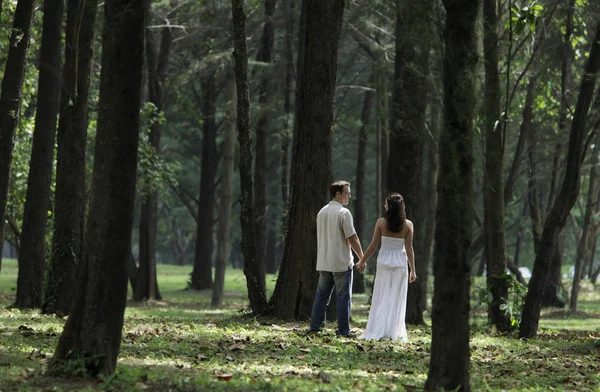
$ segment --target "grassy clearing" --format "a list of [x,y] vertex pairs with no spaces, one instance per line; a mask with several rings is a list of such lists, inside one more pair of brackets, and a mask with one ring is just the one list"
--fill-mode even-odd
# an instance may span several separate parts
[[[368,391],[422,389],[426,379],[431,339],[430,327],[409,326],[409,343],[368,342],[335,338],[333,324],[321,335],[312,338],[304,335],[308,323],[248,317],[244,310],[247,306],[244,276],[240,270],[227,270],[225,306],[221,309],[210,308],[210,292],[183,291],[191,269],[187,267],[159,266],[159,286],[165,300],[152,304],[128,304],[118,369],[114,376],[101,380],[69,379],[46,376],[45,370],[65,321],[31,311],[5,310],[15,298],[16,262],[4,260],[0,281],[0,391],[65,391],[69,390],[162,391],[217,391],[221,390],[268,391],[326,391],[347,390]],[[600,390],[600,290],[586,285],[581,296],[581,312],[575,315],[555,310],[544,311],[540,337],[530,341],[521,341],[512,336],[491,336],[485,331],[485,310],[474,305],[472,321],[471,358],[471,385],[474,390]],[[354,296],[353,326],[358,333],[365,327],[368,312],[367,295]],[[267,277],[269,291],[274,287],[274,277]]]

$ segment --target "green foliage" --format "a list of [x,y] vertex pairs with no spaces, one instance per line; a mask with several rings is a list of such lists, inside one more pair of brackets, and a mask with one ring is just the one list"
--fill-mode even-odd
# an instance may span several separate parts
[[169,187],[177,187],[177,174],[181,169],[179,162],[168,162],[163,159],[150,143],[149,136],[152,126],[156,124],[162,124],[166,121],[162,112],[158,111],[155,105],[150,102],[146,102],[141,110],[141,127],[142,131],[139,143],[138,152],[138,166],[137,191],[140,195],[144,196],[157,191],[161,199],[165,199],[168,195]]
[[[509,275],[507,274],[504,278],[508,285],[508,298],[502,298],[503,302],[500,306],[500,310],[504,311],[510,318],[511,326],[518,328],[521,322],[522,312],[527,292],[527,288],[522,285],[513,274]],[[489,306],[493,299],[492,290],[491,286],[484,285],[482,286],[476,286],[475,291],[477,294],[477,304],[482,305]]]
[[[525,28],[529,27],[531,34],[535,34],[536,23],[544,10],[544,7],[536,1],[533,1],[531,4],[523,6],[522,8],[519,8],[518,5],[513,5],[511,12],[511,17],[514,24],[514,33],[518,36],[522,34]],[[509,29],[508,23],[505,29]]]

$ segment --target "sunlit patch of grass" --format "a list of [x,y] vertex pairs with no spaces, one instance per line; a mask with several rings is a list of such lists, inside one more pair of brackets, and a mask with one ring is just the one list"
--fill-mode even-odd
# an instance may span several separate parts
[[[266,391],[270,390],[375,391],[423,388],[427,375],[431,342],[431,320],[426,316],[427,326],[408,326],[409,343],[398,343],[387,340],[372,342],[335,337],[335,323],[327,323],[324,333],[306,337],[308,323],[249,317],[244,274],[238,270],[228,270],[225,285],[227,293],[223,308],[213,309],[210,305],[211,291],[185,290],[191,267],[158,265],[159,285],[164,300],[147,303],[129,302],[126,310],[118,368],[114,376],[99,380],[63,379],[43,374],[66,320],[51,316],[42,316],[38,312],[0,309],[0,390],[131,391]],[[471,320],[471,386],[473,390],[598,390],[600,369],[599,293],[594,287],[587,287],[581,298],[580,313],[572,315],[562,310],[543,310],[538,339],[518,340],[515,334],[492,336],[488,331],[485,307],[474,305]],[[0,282],[1,303],[4,307],[15,300],[10,287],[16,283],[16,264],[5,261]],[[352,329],[360,334],[365,327],[368,315],[368,294],[353,295]],[[271,291],[274,286],[274,277],[270,276],[266,280]]]

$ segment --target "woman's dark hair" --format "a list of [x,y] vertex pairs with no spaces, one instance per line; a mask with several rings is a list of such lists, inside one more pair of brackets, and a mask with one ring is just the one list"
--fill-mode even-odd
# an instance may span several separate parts
[[385,218],[386,218],[389,232],[399,232],[403,230],[406,220],[405,204],[402,196],[398,193],[392,193],[387,196],[387,203],[388,207]]

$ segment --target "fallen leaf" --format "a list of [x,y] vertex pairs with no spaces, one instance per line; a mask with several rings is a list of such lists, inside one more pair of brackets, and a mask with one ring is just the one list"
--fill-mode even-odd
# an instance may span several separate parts
[[231,374],[225,373],[227,374],[221,374],[217,375],[217,379],[221,380],[222,381],[230,381],[233,375]]
[[234,358],[228,355],[224,358],[229,361],[234,361]]
[[197,354],[196,358],[200,360],[207,360],[207,356],[203,354]]
[[300,348],[300,351],[306,353],[310,353],[311,351],[310,349],[306,348]]

